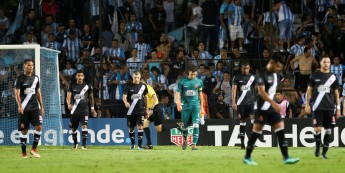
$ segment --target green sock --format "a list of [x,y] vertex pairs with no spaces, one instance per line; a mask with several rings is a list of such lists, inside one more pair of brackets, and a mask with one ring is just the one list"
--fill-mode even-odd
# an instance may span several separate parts
[[199,135],[199,128],[193,128],[193,144],[195,144],[196,145],[198,141]]

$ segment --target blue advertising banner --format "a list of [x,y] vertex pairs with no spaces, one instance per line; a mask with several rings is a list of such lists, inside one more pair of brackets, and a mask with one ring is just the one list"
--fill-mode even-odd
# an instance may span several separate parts
[[[89,131],[87,145],[107,146],[124,145],[130,145],[130,141],[128,131],[127,122],[125,118],[112,119],[110,118],[105,118],[99,119],[93,118],[89,119],[88,130]],[[58,141],[58,133],[63,133],[63,145],[72,145],[73,141],[70,134],[69,123],[69,119],[63,119],[62,124],[62,132],[57,129],[52,129],[45,127],[42,134],[42,145],[57,145]],[[0,128],[0,145],[16,145],[20,143],[20,137],[19,139],[20,132],[17,131],[17,119],[2,119],[0,124],[9,124],[16,125],[9,128]],[[151,131],[151,136],[152,144],[157,146],[157,136],[155,128],[152,122],[150,127]],[[33,127],[29,132],[28,142],[32,144]],[[81,136],[80,134],[81,130],[79,127],[78,132],[78,140],[81,141]],[[144,137],[143,145],[146,144],[146,138]],[[137,138],[137,130],[135,135]]]

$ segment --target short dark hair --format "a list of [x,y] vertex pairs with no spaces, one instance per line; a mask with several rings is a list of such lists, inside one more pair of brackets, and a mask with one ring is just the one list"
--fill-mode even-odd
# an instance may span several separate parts
[[33,63],[35,62],[31,59],[25,59],[23,62],[23,64],[27,64],[29,62],[33,62]]
[[188,74],[190,72],[196,72],[197,71],[197,67],[195,66],[191,66],[190,67],[189,66],[187,70]]
[[304,53],[306,53],[309,49],[310,51],[310,47],[305,47],[304,49]]
[[209,70],[210,72],[210,67],[206,66],[205,69],[205,70]]
[[281,63],[282,64],[286,63],[284,62],[282,56],[278,54],[274,54],[270,57],[270,61],[277,62]]
[[242,63],[241,61],[241,66],[250,66],[250,63],[247,61],[243,61]]
[[77,70],[76,74],[77,73],[83,73],[84,75],[84,70],[81,69]]

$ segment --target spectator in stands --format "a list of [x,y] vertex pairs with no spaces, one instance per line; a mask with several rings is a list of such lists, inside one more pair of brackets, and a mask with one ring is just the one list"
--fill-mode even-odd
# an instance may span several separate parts
[[302,16],[301,19],[302,25],[299,27],[298,27],[296,31],[296,35],[302,35],[306,37],[307,39],[311,39],[311,35],[314,31],[315,25],[312,21],[311,17],[306,15]]
[[26,41],[22,43],[25,45],[26,44],[38,44],[37,41],[36,37],[34,35],[31,31],[27,31],[26,36]]
[[229,105],[233,104],[232,103],[231,101],[232,97],[232,86],[230,78],[231,78],[229,73],[228,71],[224,71],[222,76],[223,80],[219,81],[215,87],[214,86],[213,93],[215,94],[220,90],[222,90],[224,92],[224,96],[223,98],[225,103]]
[[188,27],[190,38],[190,43],[188,44],[192,44],[193,46],[197,46],[194,44],[199,40],[201,40],[201,38],[200,34],[202,30],[201,22],[202,16],[202,9],[199,5],[199,0],[192,0],[191,3],[191,12],[192,14],[190,15],[189,24],[193,25],[190,27]]
[[200,64],[198,68],[198,72],[197,77],[198,78],[203,81],[205,78],[205,67],[207,67],[203,64]]
[[222,61],[218,61],[218,63],[216,65],[216,69],[214,70],[212,74],[216,79],[217,82],[222,81],[222,77],[224,69]]
[[155,5],[156,6],[151,9],[150,10],[148,17],[148,20],[150,25],[151,31],[152,29],[151,36],[152,40],[159,40],[159,34],[164,32],[166,20],[166,12],[163,7],[163,1],[161,0],[157,0]]
[[150,56],[151,54],[151,59],[148,59],[144,65],[143,68],[148,68],[150,72],[151,70],[151,68],[155,66],[155,68],[156,66],[161,73],[163,71],[162,68],[161,64],[162,60],[160,59],[158,59],[158,55],[157,55],[158,53],[156,49],[154,49],[153,51],[152,49]]
[[[220,7],[219,14],[220,27],[219,36],[219,49],[222,49],[223,47],[227,47],[228,35],[229,31],[228,30],[228,7],[230,3],[231,0],[223,0],[223,2]],[[222,37],[221,34],[221,33],[223,33]],[[216,64],[215,62],[214,64]]]
[[123,65],[126,61],[126,59],[125,54],[123,49],[118,46],[118,41],[117,39],[113,39],[112,42],[112,46],[108,51],[107,55],[108,57],[108,61],[109,61],[113,63],[118,66],[119,66]]
[[292,117],[297,117],[298,113],[298,110],[299,96],[295,89],[293,88],[291,80],[289,77],[285,77],[283,81],[282,81],[280,85],[280,89],[282,90],[282,93],[285,99],[286,98],[289,102],[289,104],[292,111]]
[[211,116],[215,119],[231,119],[231,116],[229,110],[229,104],[225,102],[224,101],[224,92],[220,90],[216,93],[216,96],[217,100],[215,106],[214,105],[213,116]]
[[134,13],[135,15],[135,11],[134,8],[136,8],[132,5],[134,1],[135,0],[124,0],[122,6],[119,6],[119,13],[121,14],[118,14],[119,20],[119,21],[123,20],[125,21],[129,21],[130,19],[130,14]]
[[278,104],[280,108],[281,109],[280,114],[282,118],[292,118],[292,112],[290,108],[288,100],[282,95],[282,91],[278,90],[279,91],[276,91],[275,97],[274,99]]
[[106,118],[111,118],[112,116],[110,112],[110,94],[109,87],[110,83],[108,83],[109,80],[107,79],[110,79],[110,68],[109,70],[110,63],[104,61],[102,65],[103,65],[101,72],[103,73],[99,77],[99,98],[103,99],[102,100],[102,104],[103,108],[102,110],[105,115]]
[[75,33],[74,32],[75,36],[75,37],[80,38],[82,34],[81,30],[80,29],[76,27],[76,23],[75,19],[69,19],[69,28],[66,30],[69,35],[70,33],[70,32],[72,29]]
[[[53,33],[49,33],[48,36],[48,41],[44,46],[48,48],[56,50],[60,50],[61,48],[61,44],[59,42],[55,41],[55,35]],[[42,43],[41,44],[42,46]]]
[[90,3],[90,11],[91,19],[92,23],[99,19],[99,15],[100,11],[99,12],[100,7],[99,9],[100,4],[99,0],[91,0],[89,1]]
[[56,41],[60,43],[62,45],[67,38],[68,38],[68,34],[66,30],[65,32],[65,25],[64,27],[63,23],[58,23],[57,30],[56,34],[55,32],[56,40]]
[[125,55],[125,57],[129,57],[130,56],[130,52],[134,44],[132,40],[131,32],[130,30],[126,30],[125,23],[125,21],[120,21],[119,25],[119,29],[117,33],[115,33],[114,38],[114,39],[118,40],[118,46],[124,51]]
[[127,67],[129,68],[130,73],[131,77],[135,71],[141,71],[142,66],[144,62],[142,62],[139,58],[138,60],[137,53],[138,50],[136,48],[132,48],[131,54],[131,58],[128,58],[126,62]]
[[80,53],[80,49],[82,49],[82,44],[80,39],[76,37],[76,32],[74,30],[70,30],[69,32],[69,36],[64,42],[62,46],[62,50],[64,51],[67,56],[67,60],[69,60],[75,63],[76,62],[78,61]]
[[174,17],[175,11],[175,2],[174,4],[173,0],[165,0],[163,3],[163,7],[166,12],[166,27],[165,32],[172,32],[170,31],[174,30],[175,26],[175,15]]
[[4,9],[0,8],[0,32],[2,32],[6,33],[6,32],[8,29],[10,25],[10,23],[9,19],[5,16],[4,11]]
[[48,41],[48,36],[50,33],[54,33],[52,31],[51,25],[50,24],[46,24],[44,27],[43,31],[41,31],[41,38],[40,36],[41,40],[40,43],[41,45],[45,45],[49,40]]
[[215,69],[218,62],[222,62],[223,64],[223,66],[225,70],[229,70],[230,64],[230,57],[228,57],[228,52],[226,47],[222,47],[219,55],[216,55],[213,60],[214,65],[215,63]]
[[92,58],[95,63],[98,63],[102,60],[107,60],[107,57],[104,55],[102,53],[101,47],[97,46],[94,48],[94,54],[91,56]]
[[65,66],[64,70],[63,68],[61,75],[62,73],[62,76],[64,79],[65,80],[69,83],[71,83],[71,80],[72,76],[76,74],[76,69],[74,68],[72,68],[72,62],[70,61],[66,61]]
[[168,76],[170,69],[170,67],[171,61],[169,57],[172,46],[172,42],[170,38],[165,33],[161,33],[159,40],[159,44],[156,47],[157,52],[158,50],[158,59],[159,57],[162,61],[161,66],[162,64],[164,75],[167,76]]
[[127,31],[129,31],[131,33],[132,43],[135,44],[138,42],[138,36],[142,34],[143,34],[143,27],[141,22],[137,20],[136,14],[132,13],[130,15],[130,21],[127,22],[125,27]]
[[169,85],[168,80],[164,74],[163,75],[155,65],[154,67],[152,67],[150,71],[154,75],[156,83],[152,86],[155,91],[159,96],[162,92],[166,91],[166,90]]
[[233,71],[233,75],[235,75],[241,72],[241,61],[246,60],[246,57],[240,53],[240,51],[238,47],[235,47],[232,52],[233,52],[232,60],[232,64],[231,67]]
[[318,63],[315,58],[311,55],[311,51],[309,47],[305,47],[304,50],[304,54],[301,55],[297,57],[290,61],[290,65],[292,69],[294,67],[294,63],[298,61],[299,67],[299,73],[295,74],[297,75],[299,75],[294,78],[298,80],[295,80],[295,89],[300,90],[305,90],[307,89],[307,85],[310,78],[310,76],[313,70],[312,69],[318,65]]
[[51,32],[55,34],[57,32],[58,24],[54,21],[54,17],[50,14],[49,14],[45,16],[44,23],[45,21],[44,25],[49,24],[51,27],[52,32],[51,30]]
[[265,68],[269,61],[270,56],[270,52],[268,48],[264,48],[262,52],[262,56],[259,56],[259,60],[258,64],[257,62],[252,63],[251,66],[253,66],[255,70],[255,73],[258,73],[260,69],[265,69]]
[[228,21],[231,44],[231,50],[233,50],[235,46],[235,40],[238,39],[238,43],[240,52],[244,52],[243,49],[243,41],[244,35],[243,30],[241,24],[242,19],[243,21],[243,10],[240,5],[240,0],[234,0],[234,2],[229,5],[228,10]]
[[[275,52],[279,50],[278,43],[277,39],[279,35],[278,24],[277,19],[278,17],[276,13],[270,13],[270,11],[266,11],[268,12],[263,13],[263,26],[265,34],[265,46],[268,48],[272,46]],[[262,0],[260,1],[268,2],[270,1]],[[272,38],[272,43],[270,42],[270,38]],[[258,26],[262,26],[261,23],[257,23],[260,25]],[[272,18],[270,18],[270,15],[272,15]]]
[[201,42],[198,43],[198,48],[200,56],[200,59],[203,60],[202,63],[207,66],[208,66],[208,64],[213,58],[213,57],[205,48],[205,43],[201,41]]
[[187,63],[188,67],[194,66],[197,67],[201,64],[203,64],[203,61],[201,61],[200,56],[200,51],[197,49],[193,49],[191,56],[187,59]]
[[[296,58],[304,54],[305,42],[305,36],[301,35],[297,38],[297,40],[296,44],[295,44],[291,47],[290,54],[288,58],[288,62],[289,62],[294,58]],[[293,73],[295,76],[295,81],[298,81],[298,77],[300,72],[299,67],[299,63],[298,61],[294,61],[293,66],[290,66],[293,71]],[[295,89],[299,89],[297,87],[297,83],[295,83]]]
[[110,80],[115,82],[114,83],[118,86],[116,86],[115,103],[115,117],[118,118],[124,118],[125,116],[125,111],[126,109],[124,104],[122,100],[123,93],[125,86],[125,85],[128,81],[132,79],[129,73],[128,72],[128,67],[124,65],[122,65],[120,69],[120,72],[116,74],[114,74]]
[[205,67],[205,76],[203,82],[203,91],[208,97],[207,96],[208,100],[209,112],[213,113],[213,107],[215,103],[216,100],[214,94],[213,95],[213,90],[217,84],[216,78],[213,76],[211,71],[210,67]]
[[[201,4],[201,8],[203,9],[202,13],[203,17],[202,22],[203,28],[202,32],[203,34],[202,39],[204,43],[205,43],[207,47],[208,45],[207,50],[213,54],[214,52],[218,52],[218,49],[216,48],[217,42],[216,23],[216,22],[218,19],[218,10],[219,8],[217,2],[213,0],[207,0]],[[203,52],[201,51],[200,51],[201,53]]]
[[34,9],[32,9],[28,11],[27,16],[25,16],[22,22],[22,27],[24,32],[27,31],[31,31],[36,35],[40,33],[41,25],[39,17],[36,16],[36,13]]
[[[103,54],[107,54],[105,53],[107,52],[110,47],[111,49],[112,40],[114,36],[114,35],[110,28],[109,24],[107,24],[102,28],[104,28],[104,32],[103,30],[102,35],[104,43],[102,50]],[[97,39],[94,40],[98,41]]]
[[345,79],[343,76],[343,73],[345,69],[345,66],[342,64],[340,64],[340,58],[339,56],[335,56],[333,59],[333,63],[330,68],[331,73],[332,73],[336,76],[340,89],[342,86],[343,82]]
[[278,14],[278,25],[280,34],[279,35],[280,39],[279,44],[280,52],[285,52],[284,45],[285,42],[287,45],[287,52],[290,52],[290,42],[292,35],[292,22],[294,19],[293,13],[291,11],[284,0],[281,0],[274,5],[273,10],[277,10]]
[[148,56],[151,50],[151,48],[149,44],[145,43],[144,44],[144,39],[143,35],[139,35],[138,37],[138,41],[134,46],[138,51],[138,56],[137,54],[138,59],[139,59],[144,62],[147,60],[147,56]]
[[94,36],[91,32],[91,29],[89,24],[84,24],[83,31],[83,32],[80,38],[81,38],[82,43],[83,47],[83,49],[87,49],[91,52],[92,48],[93,49],[95,41],[95,37]]
[[152,86],[156,83],[155,82],[153,79],[153,75],[151,75],[149,70],[147,69],[149,68],[143,68],[142,71],[142,75],[143,73],[142,77],[146,80],[146,83]]
[[58,8],[58,4],[57,6],[56,0],[45,0],[41,1],[42,3],[42,12],[44,16],[49,16],[47,15],[54,17],[56,17],[57,13],[59,9]]
[[175,59],[172,59],[172,61],[171,70],[168,76],[169,82],[170,83],[171,83],[175,82],[178,76],[182,74],[185,69],[185,52],[183,50],[179,50],[177,54]]

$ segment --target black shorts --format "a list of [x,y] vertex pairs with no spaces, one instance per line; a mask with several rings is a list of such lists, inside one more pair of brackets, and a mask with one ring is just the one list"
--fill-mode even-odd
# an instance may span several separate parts
[[335,122],[334,111],[335,110],[315,110],[313,113],[313,125],[314,127],[318,127],[331,128],[331,125],[334,120]]
[[88,123],[89,117],[89,113],[85,113],[81,114],[72,114],[70,120],[69,127],[73,129],[77,129],[79,127],[79,123],[81,123],[81,125],[87,125]]
[[254,115],[254,104],[249,104],[251,105],[238,105],[237,107],[237,111],[238,115],[240,118],[240,120],[245,120],[251,116],[249,115]]
[[257,110],[255,114],[255,123],[257,123],[263,125],[267,123],[272,126],[282,121],[281,115],[271,107],[267,110]]
[[19,114],[18,123],[18,131],[25,130],[29,129],[30,127],[30,123],[34,126],[38,126],[42,125],[43,117],[42,117],[40,109],[36,109],[34,110],[24,111],[23,114]]
[[154,114],[152,114],[147,120],[151,122],[154,122],[154,125],[157,126],[162,124],[162,119],[158,116]]
[[128,127],[132,128],[136,126],[137,125],[143,125],[144,117],[145,113],[136,113],[138,114],[127,115],[127,123]]

